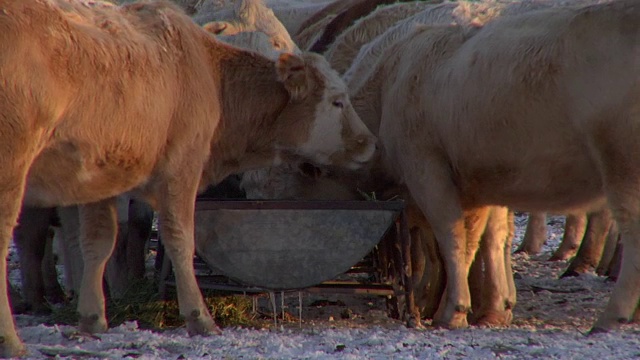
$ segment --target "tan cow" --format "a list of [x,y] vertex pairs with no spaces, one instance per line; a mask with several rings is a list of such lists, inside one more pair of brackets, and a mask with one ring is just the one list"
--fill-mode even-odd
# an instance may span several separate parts
[[201,10],[193,16],[195,22],[206,26],[207,30],[218,35],[220,39],[233,45],[254,50],[269,58],[276,57],[283,52],[300,54],[300,50],[291,38],[284,25],[280,22],[271,9],[264,4],[263,0],[239,0],[234,3],[232,11],[225,10],[206,12]]
[[[301,53],[287,32],[270,9],[265,6],[262,0],[239,0],[234,3],[233,13],[217,14],[217,18],[226,19],[205,24],[206,29],[217,34],[218,38],[228,43],[255,51],[271,59],[277,59],[282,52]],[[40,313],[49,309],[46,301],[56,301],[64,298],[56,293],[61,292],[57,283],[57,273],[53,265],[52,253],[43,258],[43,244],[51,244],[45,235],[48,231],[51,220],[53,209],[48,212],[41,209],[25,207],[22,211],[21,219],[26,225],[17,227],[14,233],[14,240],[19,249],[20,261],[23,265],[39,266],[41,262],[51,267],[41,272],[21,272],[24,297],[24,311],[34,310]],[[107,265],[105,278],[112,298],[120,298],[129,286],[132,278],[142,278],[144,274],[144,245],[150,231],[150,211],[143,203],[133,199],[133,218],[127,216],[128,211],[120,211],[119,205],[118,220],[119,231],[115,249]],[[83,266],[80,254],[78,210],[75,206],[58,208],[58,212],[62,223],[56,232],[63,255],[65,288],[68,295],[78,294]],[[130,200],[128,196],[120,196],[117,204],[128,204]],[[183,6],[180,1],[171,1]],[[46,292],[48,299],[43,298]],[[130,221],[132,227],[127,226]],[[132,1],[121,1],[127,3]]]
[[[288,33],[295,34],[301,26],[301,24],[333,1],[329,0],[265,0],[265,5],[272,9],[278,19],[285,27]],[[196,7],[195,19],[199,22],[204,23],[217,20],[214,15],[221,12],[233,12],[233,0],[202,0]]]
[[315,162],[357,168],[370,159],[375,151],[375,139],[353,110],[343,82],[321,57],[310,54],[302,56],[284,55],[275,63],[257,54],[223,44],[195,24],[183,12],[168,2],[141,2],[117,7],[92,1],[23,1],[0,0],[0,41],[3,45],[0,60],[0,129],[0,202],[5,205],[0,209],[0,293],[0,356],[16,356],[24,350],[15,330],[6,293],[6,259],[8,244],[22,200],[28,205],[45,206],[83,204],[80,209],[84,271],[78,306],[81,331],[100,332],[107,328],[101,282],[106,260],[112,251],[116,234],[115,195],[129,191],[142,197],[157,209],[167,255],[171,258],[178,285],[178,301],[190,334],[205,334],[219,331],[209,314],[196,283],[193,268],[193,205],[197,191],[233,173],[277,163],[288,157],[307,157]]
[[447,301],[436,313],[436,322],[452,328],[466,326],[471,297],[466,282],[471,261],[469,247],[476,239],[465,238],[465,217],[485,211],[485,206],[499,204],[531,211],[564,211],[593,209],[608,202],[620,227],[625,250],[621,273],[607,308],[595,324],[594,329],[611,329],[632,318],[640,297],[640,247],[640,196],[636,190],[640,179],[640,171],[636,165],[640,159],[638,96],[640,3],[622,0],[610,4],[590,6],[579,9],[557,9],[532,12],[521,16],[503,17],[488,24],[481,30],[470,30],[460,27],[419,27],[400,42],[388,48],[372,75],[376,82],[387,84],[380,91],[382,120],[380,131],[386,164],[399,181],[404,182],[432,225],[446,264],[447,278]]

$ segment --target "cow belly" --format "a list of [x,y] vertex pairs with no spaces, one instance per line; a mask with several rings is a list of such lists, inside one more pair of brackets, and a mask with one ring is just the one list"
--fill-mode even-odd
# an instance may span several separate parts
[[564,159],[558,158],[554,160],[546,159],[523,159],[521,164],[514,164],[514,166],[501,166],[497,164],[493,166],[480,168],[476,167],[460,176],[458,182],[462,198],[470,205],[498,205],[507,206],[524,211],[545,211],[560,212],[578,210],[588,210],[604,204],[604,196],[601,175],[591,158],[569,157]]
[[152,157],[139,155],[118,156],[113,153],[99,156],[90,153],[66,152],[58,148],[44,151],[36,160],[30,169],[24,200],[25,204],[36,206],[62,206],[92,202],[118,195],[135,187],[146,181],[152,170],[154,161]]

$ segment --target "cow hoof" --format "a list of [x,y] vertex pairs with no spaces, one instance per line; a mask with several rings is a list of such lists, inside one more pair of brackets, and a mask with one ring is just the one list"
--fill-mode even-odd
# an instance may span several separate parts
[[425,330],[426,328],[422,323],[419,317],[416,318],[415,316],[411,316],[407,319],[406,324],[407,328],[409,328],[419,330]]
[[548,260],[549,261],[563,261],[567,259],[563,256],[557,254],[553,254]]
[[588,336],[592,335],[603,334],[601,333],[606,333],[609,331],[606,329],[601,327],[595,326],[591,328],[587,334]]
[[560,278],[573,277],[577,277],[581,274],[580,273],[574,270],[566,270],[560,277]]
[[206,336],[209,335],[219,335],[223,333],[218,327],[213,320],[210,315],[205,316],[201,316],[199,310],[194,310],[191,315],[188,317],[186,322],[188,334],[191,336],[200,335]]
[[433,326],[450,329],[452,330],[455,329],[468,328],[467,316],[467,312],[454,312],[454,313],[450,320],[442,319],[434,319]]
[[577,251],[577,248],[572,248],[565,251],[557,251],[550,257],[548,261],[564,261],[569,259],[575,255]]
[[506,310],[504,311],[488,311],[481,314],[476,322],[478,326],[491,328],[498,327],[505,327],[510,325],[513,317],[511,310]]
[[629,319],[624,318],[604,317],[600,317],[596,322],[593,327],[589,332],[590,336],[592,334],[605,333],[609,331],[618,329],[623,324],[629,323]]
[[79,331],[82,332],[91,334],[100,333],[106,332],[108,328],[107,322],[105,318],[101,317],[97,314],[86,316],[79,315]]
[[13,358],[20,357],[26,355],[26,349],[23,344],[17,336],[0,336],[0,358]]

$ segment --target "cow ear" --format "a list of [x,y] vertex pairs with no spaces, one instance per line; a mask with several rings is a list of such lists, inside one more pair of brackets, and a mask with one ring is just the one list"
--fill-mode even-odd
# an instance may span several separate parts
[[276,62],[276,69],[279,80],[283,83],[285,88],[289,93],[292,99],[297,101],[303,99],[307,96],[309,87],[309,80],[305,63],[303,59],[293,54],[285,53],[281,54]]
[[215,35],[235,35],[239,33],[240,29],[232,23],[225,21],[212,21],[203,25],[203,29]]

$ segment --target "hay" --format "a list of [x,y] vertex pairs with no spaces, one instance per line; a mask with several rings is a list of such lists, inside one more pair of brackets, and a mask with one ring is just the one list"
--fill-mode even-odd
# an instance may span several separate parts
[[[132,282],[131,287],[126,291],[122,299],[107,299],[107,317],[110,327],[115,327],[129,321],[137,320],[139,328],[154,330],[165,330],[184,326],[184,322],[180,317],[175,293],[169,292],[168,300],[160,299],[156,282],[149,279]],[[205,291],[203,294],[208,307],[217,324],[222,327],[238,326],[249,327],[261,327],[252,310],[252,301],[249,297],[238,295],[225,295],[211,291]],[[52,313],[45,323],[52,324],[58,324],[77,325],[78,320],[77,307],[77,301],[72,301],[62,306],[52,308]]]

